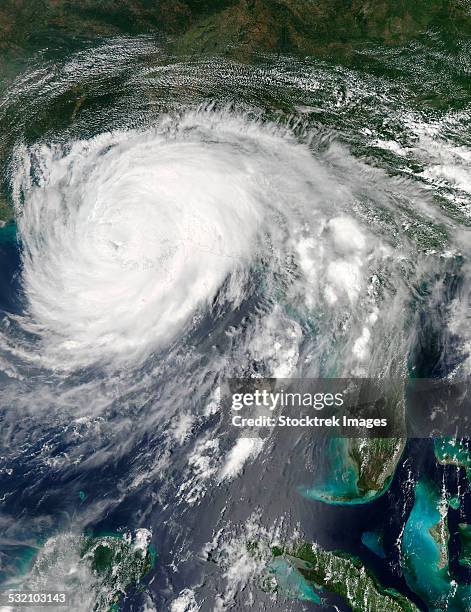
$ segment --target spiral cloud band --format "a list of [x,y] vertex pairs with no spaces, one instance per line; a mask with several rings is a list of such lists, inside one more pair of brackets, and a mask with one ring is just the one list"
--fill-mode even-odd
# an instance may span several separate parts
[[[71,365],[84,365],[105,360],[136,358],[168,343],[189,324],[199,308],[209,304],[228,277],[232,276],[232,299],[238,299],[245,269],[258,256],[276,257],[301,230],[303,224],[337,189],[304,145],[299,144],[284,129],[247,121],[244,117],[217,113],[201,112],[164,120],[152,130],[108,133],[64,147],[42,145],[24,154],[17,191],[23,198],[20,229],[24,250],[23,281],[34,331],[40,335],[45,355]],[[360,235],[360,250],[365,247]]]

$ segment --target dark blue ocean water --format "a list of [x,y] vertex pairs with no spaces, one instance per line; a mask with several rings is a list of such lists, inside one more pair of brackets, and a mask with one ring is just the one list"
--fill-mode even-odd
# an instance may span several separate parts
[[[471,496],[465,472],[452,466],[441,466],[436,464],[432,440],[410,440],[387,494],[368,504],[344,506],[304,499],[297,491],[298,485],[310,476],[299,466],[286,467],[286,449],[277,449],[278,457],[271,457],[271,466],[261,471],[257,464],[247,468],[244,488],[238,490],[239,484],[222,487],[211,495],[191,514],[172,505],[172,489],[150,484],[125,494],[120,504],[101,518],[86,525],[86,530],[92,533],[117,532],[124,524],[131,528],[140,526],[144,512],[153,529],[153,541],[158,553],[158,568],[145,579],[159,601],[165,606],[169,575],[167,568],[171,566],[175,552],[175,527],[194,536],[191,546],[194,558],[172,577],[177,589],[204,579],[207,568],[198,558],[202,546],[209,540],[222,508],[231,500],[231,516],[236,520],[248,517],[256,504],[270,500],[266,512],[267,524],[282,510],[289,509],[293,523],[299,522],[307,539],[317,542],[327,550],[340,550],[359,558],[375,575],[383,586],[393,588],[406,595],[423,611],[428,607],[407,585],[402,572],[397,542],[415,500],[409,482],[425,477],[442,487],[444,482],[451,496],[461,490],[461,505],[459,510],[449,510],[451,572],[462,582],[471,582],[470,572],[458,564],[459,546],[457,524],[471,517]],[[36,517],[53,516],[50,533],[45,528],[42,539],[68,527],[90,502],[116,495],[117,485],[141,457],[162,443],[158,436],[150,432],[123,456],[95,470],[92,463],[85,469],[79,466],[33,474],[28,457],[14,466],[14,475],[0,475],[0,494],[7,490],[18,493],[7,498],[3,507],[6,515]],[[0,312],[19,313],[22,309],[20,248],[16,238],[15,226],[12,224],[0,229]],[[0,551],[4,564],[0,578],[11,578],[14,573],[26,571],[35,552],[30,546],[13,545],[1,538]],[[49,424],[42,430],[40,421],[31,420],[32,438],[28,453],[33,456],[45,439],[61,436],[61,425]],[[385,558],[377,556],[362,543],[362,534],[372,531],[382,534]],[[174,455],[168,477],[184,467],[186,458]],[[143,595],[136,592],[125,602],[124,609],[132,610]],[[348,609],[338,597],[327,595],[325,601],[343,610]],[[58,453],[68,451],[68,442],[64,440],[58,446]],[[36,529],[25,535],[25,541],[39,536]]]

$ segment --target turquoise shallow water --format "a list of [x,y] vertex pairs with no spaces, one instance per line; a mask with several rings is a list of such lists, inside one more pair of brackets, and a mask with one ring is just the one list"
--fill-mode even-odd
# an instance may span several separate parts
[[[22,377],[9,382],[8,410],[1,430],[7,444],[11,430],[15,435],[11,461],[13,477],[2,474],[1,494],[6,494],[5,515],[15,525],[23,515],[22,529],[35,535],[46,521],[49,535],[86,526],[117,529],[127,525],[152,527],[161,558],[150,589],[157,610],[166,610],[183,589],[194,589],[196,602],[212,612],[214,599],[226,588],[213,565],[201,562],[201,549],[219,532],[240,533],[253,509],[262,508],[262,524],[284,520],[288,538],[300,526],[310,539],[359,557],[387,584],[408,591],[398,577],[394,541],[380,547],[378,532],[396,540],[406,522],[403,546],[408,585],[433,607],[446,596],[457,611],[469,603],[469,589],[465,585],[450,595],[451,580],[429,530],[438,520],[439,491],[421,484],[413,504],[405,468],[394,492],[388,484],[364,498],[358,486],[358,474],[343,441],[333,441],[324,459],[328,465],[319,477],[322,459],[317,456],[300,496],[296,478],[311,458],[311,447],[282,455],[276,474],[267,472],[278,452],[251,457],[231,484],[218,480],[227,452],[224,439],[201,416],[212,398],[199,390],[215,386],[214,371],[271,374],[279,342],[284,363],[299,357],[300,372],[307,362],[317,366],[305,346],[323,347],[318,371],[333,376],[352,353],[341,332],[359,326],[350,345],[362,338],[365,309],[348,307],[331,322],[332,309],[306,311],[304,303],[296,304],[287,289],[301,268],[287,251],[283,256],[282,281],[263,289],[273,294],[281,322],[261,316],[271,305],[248,300],[226,320],[210,320],[218,305],[207,316],[207,322],[176,357],[158,354],[141,368],[100,380],[97,368],[61,378],[37,367],[34,377],[18,358],[11,361]],[[254,67],[216,59],[194,58],[189,62],[163,58],[149,39],[120,41],[74,56],[66,65],[37,58],[25,78],[11,87],[0,122],[13,141],[33,143],[40,140],[68,143],[109,130],[150,126],[166,111],[181,111],[203,104],[234,104],[249,114],[294,125],[294,137],[309,143],[314,156],[336,170],[339,184],[345,179],[356,195],[346,206],[375,237],[391,244],[391,253],[405,252],[398,269],[378,268],[378,304],[386,303],[378,320],[387,324],[371,336],[372,353],[368,367],[383,373],[410,358],[411,367],[428,367],[442,373],[454,367],[457,351],[442,328],[449,299],[441,279],[460,272],[461,243],[455,241],[469,224],[465,163],[459,157],[467,153],[467,114],[452,108],[437,109],[417,100],[417,91],[453,91],[455,62],[445,55],[429,55],[418,47],[370,52],[374,71],[351,70],[325,62],[287,58],[266,58]],[[13,312],[18,299],[11,282],[21,269],[13,223],[0,229],[2,311]],[[298,610],[296,598],[314,610],[320,595],[281,560],[271,567],[292,601],[279,600],[277,610]],[[422,334],[408,354],[410,331],[401,325],[399,310],[388,320],[394,298],[406,289],[411,295],[400,307],[408,311],[414,334]],[[36,421],[17,420],[17,396],[43,409]],[[176,412],[188,418],[191,427],[179,437],[167,415]],[[51,389],[65,390],[60,400],[72,413],[59,420]],[[236,589],[240,610],[254,588],[239,581]],[[446,66],[443,81],[429,68],[437,62]],[[268,336],[287,327],[292,331],[288,339]],[[4,331],[13,346],[25,339]],[[83,103],[76,109],[78,88],[83,94]],[[87,415],[72,421],[78,408]],[[365,163],[356,165],[347,150]],[[151,412],[162,405],[158,418]],[[41,353],[33,345],[34,358]]]
[[362,543],[374,553],[381,558],[385,558],[386,557],[381,539],[381,534],[374,532],[366,532],[362,534]]
[[384,487],[377,491],[360,491],[358,484],[359,475],[357,467],[349,454],[348,440],[344,438],[331,438],[325,448],[325,463],[326,469],[322,476],[318,476],[316,480],[312,486],[303,486],[299,488],[300,493],[309,499],[320,501],[335,505],[350,505],[365,504],[381,497],[388,490],[393,478],[388,478]]
[[[442,512],[446,517],[446,505],[437,486],[431,482],[424,479],[418,482],[415,487],[415,499],[413,507],[405,526],[402,542],[402,548],[404,556],[404,567],[406,580],[411,589],[420,594],[431,610],[447,610],[452,611],[469,610],[471,606],[471,587],[466,585],[459,585],[455,582],[450,574],[448,562],[448,535],[446,523],[443,519]],[[436,541],[441,535],[445,537],[443,541]]]
[[16,240],[17,232],[17,228],[15,223],[10,222],[0,227],[0,242],[13,242]]
[[267,570],[274,575],[276,580],[277,585],[281,593],[287,597],[318,603],[322,603],[319,595],[302,575],[284,559],[278,558],[270,562]]

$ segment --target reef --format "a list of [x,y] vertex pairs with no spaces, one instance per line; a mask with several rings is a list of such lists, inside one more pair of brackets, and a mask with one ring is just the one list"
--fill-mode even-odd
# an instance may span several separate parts
[[471,589],[469,585],[459,584],[451,574],[449,566],[449,556],[448,551],[449,531],[447,514],[448,504],[445,496],[433,482],[423,479],[415,485],[415,499],[413,507],[405,526],[402,541],[404,575],[409,587],[417,593],[427,604],[429,610],[446,610],[450,611],[468,609],[471,604]]

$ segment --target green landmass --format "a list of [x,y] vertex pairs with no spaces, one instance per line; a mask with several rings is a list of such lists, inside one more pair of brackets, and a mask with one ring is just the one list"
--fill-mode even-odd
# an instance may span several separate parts
[[382,587],[374,575],[362,564],[360,560],[345,553],[326,551],[314,544],[304,543],[287,551],[275,546],[272,551],[274,557],[284,559],[310,584],[317,590],[324,590],[342,596],[353,612],[365,612],[365,610],[381,610],[385,612],[414,612],[419,611],[415,604],[396,591]]
[[22,559],[23,566],[28,561],[29,567],[24,566],[22,575],[15,575],[8,583],[4,584],[4,589],[11,590],[63,591],[69,599],[69,609],[84,609],[88,606],[89,612],[110,612],[118,610],[129,587],[140,589],[144,578],[155,564],[156,554],[151,544],[151,533],[145,529],[138,529],[134,532],[90,535],[80,535],[72,533],[63,533],[46,540],[34,550],[34,556],[27,550]]
[[312,486],[301,488],[301,493],[307,497],[334,504],[352,504],[365,503],[371,501],[384,493],[390,484],[405,446],[405,438],[383,438],[359,439],[335,438],[330,441],[327,449],[326,458],[329,468],[328,475],[323,474]]
[[90,566],[96,579],[95,589],[96,593],[94,612],[107,612],[115,610],[127,588],[132,585],[137,586],[154,565],[155,554],[146,541],[140,543],[136,540],[132,540],[130,535],[117,535],[113,534],[94,537],[86,537],[81,548],[80,555],[83,561]]
[[102,0],[3,0],[0,12],[0,26],[3,32],[0,48],[7,50],[35,45],[46,37],[55,38],[78,36],[85,39],[121,34],[158,33],[172,38],[174,48],[186,53],[212,53],[243,54],[250,57],[253,53],[266,52],[308,54],[349,54],[356,48],[370,41],[394,45],[401,44],[418,36],[425,31],[438,29],[447,34],[450,40],[470,33],[471,15],[466,2],[461,0],[380,0],[373,2],[364,0],[213,0]]
[[0,194],[0,229],[8,223],[13,220],[14,216],[12,207],[8,203],[5,197]]
[[358,489],[362,496],[368,497],[379,493],[385,490],[390,483],[400,458],[404,449],[406,440],[403,438],[385,438],[383,439],[356,439],[350,440],[350,454],[355,462],[357,467],[358,475]]
[[438,438],[434,440],[434,445],[435,455],[438,462],[443,465],[453,465],[464,469],[470,482],[471,482],[471,454],[469,446],[464,439],[447,437],[448,438]]
[[[220,57],[258,65],[268,57],[275,61],[277,57],[318,58],[339,66],[345,65],[394,80],[415,82],[411,92],[414,103],[434,108],[450,105],[460,107],[469,99],[471,84],[467,67],[471,29],[471,10],[466,0],[379,0],[373,3],[369,0],[205,0],[38,0],[4,0],[0,7],[0,86],[6,87],[40,52],[42,60],[59,61],[72,51],[118,36],[149,36],[163,47],[161,53],[149,53],[148,66],[159,68],[163,62]],[[38,111],[23,124],[24,116],[7,109],[0,125],[0,166],[4,167],[13,146],[19,137],[33,143],[53,129],[57,131],[73,125],[85,107],[96,104],[96,92],[92,94],[89,77],[85,74],[74,86],[53,96],[46,107]],[[408,224],[404,232],[437,248],[446,241],[446,231],[422,218]],[[0,221],[9,221],[14,213],[4,197],[8,192],[8,180],[3,171],[0,181]],[[429,50],[428,60],[411,61],[416,45]],[[110,97],[119,84],[110,80],[107,89]],[[159,92],[151,91],[148,98],[159,97]],[[423,78],[429,68],[435,76]],[[454,56],[453,71],[446,69]],[[355,106],[354,113],[362,113],[362,107]],[[451,206],[443,198],[443,206]]]
[[413,2],[384,0],[372,3],[367,1],[321,0],[314,2],[307,0],[241,0],[227,3],[226,7],[214,11],[191,25],[175,42],[176,50],[187,53],[222,53],[248,58],[261,51],[350,59],[355,50],[370,42],[392,45],[402,44],[430,29],[439,28],[454,37],[468,31],[471,24],[470,16],[462,2],[435,0],[420,0]]

